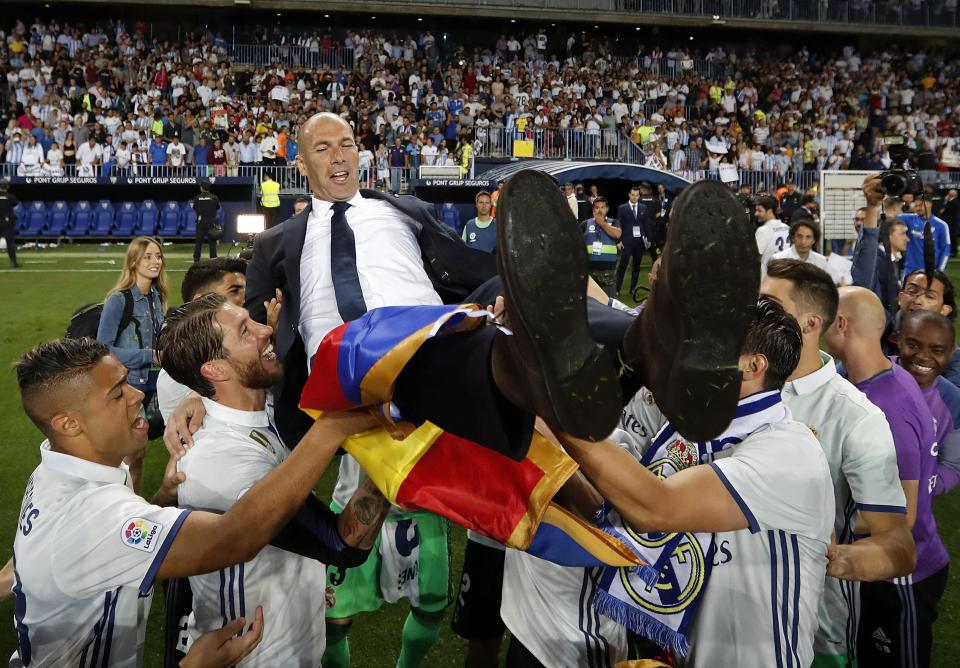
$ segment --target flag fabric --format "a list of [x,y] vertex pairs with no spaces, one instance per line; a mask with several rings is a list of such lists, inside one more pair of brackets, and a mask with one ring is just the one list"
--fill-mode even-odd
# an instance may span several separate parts
[[[600,512],[599,526],[625,543],[646,565],[636,568],[604,568],[593,603],[598,611],[680,656],[685,656],[689,648],[687,634],[709,580],[712,566],[711,551],[714,539],[713,533],[640,533],[633,530],[612,506],[606,503]],[[716,454],[739,443],[763,426],[785,419],[787,412],[778,390],[755,394],[741,400],[734,419],[723,434],[708,442],[696,443],[685,440],[669,423],[662,428],[640,461],[659,478],[665,478],[691,466],[712,462]]]
[[[406,437],[399,441],[381,428],[346,439],[342,447],[354,457],[388,500],[397,506],[428,510],[504,544],[565,565],[590,566],[611,565],[627,567],[641,562],[621,540],[552,503],[553,497],[579,466],[556,444],[535,432],[526,458],[519,462],[426,422],[418,426],[400,425]],[[397,376],[423,343],[433,336],[456,334],[484,324],[486,313],[473,305],[388,307],[371,310],[360,318],[330,331],[321,342],[300,400],[300,408],[316,418],[324,412],[389,404]]]

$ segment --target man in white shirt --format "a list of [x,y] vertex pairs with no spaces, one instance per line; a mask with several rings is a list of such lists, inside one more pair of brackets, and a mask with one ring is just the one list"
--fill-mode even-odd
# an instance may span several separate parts
[[820,233],[820,225],[808,217],[801,217],[795,216],[789,228],[789,237],[791,244],[788,248],[774,254],[772,259],[793,259],[808,262],[821,269],[826,270],[827,261],[825,256],[812,249],[819,243]]
[[[271,342],[272,328],[250,320],[246,310],[229,303],[224,296],[211,293],[187,303],[168,316],[156,347],[165,368],[173,378],[201,395],[206,414],[201,428],[194,436],[194,446],[176,465],[187,478],[177,489],[179,506],[226,512],[252,487],[290,456],[266,410],[267,391],[283,373]],[[369,480],[362,484],[338,516],[311,494],[285,528],[254,558],[218,572],[190,577],[197,631],[205,632],[220,625],[226,606],[243,614],[245,606],[261,605],[270,612],[264,628],[264,642],[246,659],[245,666],[319,666],[325,646],[324,626],[326,563],[345,569],[364,563],[390,506]],[[351,532],[359,523],[365,526],[360,542]]]
[[93,176],[94,168],[102,164],[103,153],[103,149],[96,141],[95,137],[90,136],[88,140],[77,148],[76,159],[81,168],[81,175]]
[[789,227],[777,218],[778,205],[775,198],[769,196],[759,197],[755,206],[755,216],[760,224],[755,233],[756,241],[761,263],[761,275],[766,276],[766,266],[775,253],[785,250],[788,244]]
[[[209,573],[252,559],[302,505],[344,438],[376,423],[368,416],[341,414],[322,417],[292,455],[222,515],[154,505],[134,494],[123,458],[145,449],[148,425],[142,414],[142,393],[127,384],[127,371],[103,344],[88,338],[56,340],[36,346],[17,362],[16,371],[24,410],[47,439],[41,453],[41,462],[27,483],[14,545],[18,651],[13,660],[27,666],[100,665],[131,667],[142,666],[144,634],[155,580]],[[164,488],[155,501],[171,503],[172,490]],[[229,616],[244,616],[234,608]]]
[[282,158],[278,159],[277,152],[279,149],[279,144],[273,132],[268,131],[260,142],[259,149],[262,156],[262,160],[265,165],[278,165],[282,163]]
[[[773,300],[761,299],[740,359],[743,376],[737,417],[763,413],[764,419],[737,442],[712,455],[702,452],[691,462],[673,462],[677,472],[661,479],[612,442],[590,443],[558,435],[587,478],[635,532],[713,532],[716,549],[711,570],[690,635],[688,666],[730,666],[764,668],[777,665],[809,666],[812,660],[816,615],[831,536],[833,507],[828,466],[821,448],[808,427],[794,419],[780,400],[779,391],[800,357],[802,339],[796,321]],[[546,665],[572,665],[556,658],[565,643],[541,643],[537,646],[551,654],[536,657]],[[522,622],[535,628],[545,623],[542,614]]]
[[166,166],[179,170],[185,164],[187,152],[186,146],[180,141],[179,136],[175,135],[173,139],[167,147],[166,153],[167,155]]
[[[799,421],[809,426],[817,436],[828,461],[833,482],[836,510],[833,526],[837,544],[831,548],[831,560],[819,614],[819,628],[816,639],[817,667],[845,666],[855,650],[858,608],[857,581],[885,579],[907,575],[914,569],[914,544],[907,521],[905,494],[900,482],[892,434],[885,416],[866,396],[838,374],[833,359],[819,349],[819,339],[835,319],[840,298],[830,275],[810,264],[795,260],[775,260],[770,263],[768,275],[761,283],[761,293],[778,301],[799,321],[804,340],[800,361],[783,389],[783,400]],[[856,532],[868,537],[853,541],[858,513],[867,530]]]
[[43,147],[36,141],[36,136],[31,133],[27,135],[27,144],[24,146],[17,174],[21,176],[30,176],[39,174],[44,161],[44,152]]
[[421,150],[421,160],[423,165],[430,166],[435,165],[439,154],[439,151],[432,137],[428,136],[425,144]]
[[252,133],[247,132],[243,140],[238,146],[239,156],[239,166],[253,166],[257,164],[260,151],[257,145],[252,140]]

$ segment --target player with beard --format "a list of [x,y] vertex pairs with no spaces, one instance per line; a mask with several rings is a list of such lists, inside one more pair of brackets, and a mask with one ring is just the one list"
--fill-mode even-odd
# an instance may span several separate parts
[[[265,409],[267,390],[281,379],[283,370],[271,343],[272,328],[253,321],[246,311],[217,294],[208,294],[185,305],[169,316],[157,344],[165,368],[174,379],[202,395],[207,417],[194,437],[194,446],[176,465],[187,478],[177,490],[178,506],[226,512],[258,481],[283,462],[290,454]],[[325,563],[347,568],[364,563],[390,505],[369,481],[362,483],[339,516],[311,495],[288,526],[253,559],[209,574],[190,577],[197,631],[203,632],[221,625],[225,614],[259,605],[270,611],[261,645],[244,661],[244,666],[319,666],[325,646]]]

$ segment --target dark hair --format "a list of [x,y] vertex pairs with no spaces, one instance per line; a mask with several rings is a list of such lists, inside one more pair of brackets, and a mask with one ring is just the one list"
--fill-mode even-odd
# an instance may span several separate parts
[[[954,287],[949,277],[943,272],[939,270],[934,270],[933,275],[933,279],[941,282],[943,286],[943,303],[951,308],[948,318],[953,321],[957,316],[957,310]],[[904,278],[903,285],[905,286],[911,277],[917,274],[926,274],[925,269],[917,269]]]
[[900,331],[902,332],[904,325],[909,322],[915,322],[918,326],[924,324],[929,323],[943,328],[949,332],[950,340],[951,345],[955,345],[955,340],[956,336],[953,322],[947,317],[937,312],[924,310],[916,310],[905,313],[900,322]]
[[802,334],[797,320],[784,310],[779,303],[769,297],[759,296],[753,322],[747,332],[741,354],[762,354],[768,360],[768,368],[765,375],[763,386],[764,390],[781,389],[798,364],[802,348]]
[[789,229],[789,237],[792,240],[796,231],[801,227],[807,227],[812,231],[815,243],[819,243],[820,239],[820,225],[809,216],[798,217],[794,216],[794,219],[791,223]]
[[609,208],[609,202],[606,197],[602,196],[597,196],[594,200],[592,206],[596,206],[596,204],[601,203],[607,204]]
[[800,260],[786,259],[771,260],[766,268],[768,277],[788,280],[792,283],[791,298],[805,308],[815,310],[823,319],[821,333],[826,331],[836,318],[839,301],[838,291],[831,277],[827,272],[811,264]]
[[174,380],[188,387],[204,397],[213,397],[215,390],[213,384],[201,374],[200,367],[208,361],[227,358],[223,342],[223,331],[216,319],[216,315],[226,301],[224,296],[214,293],[208,293],[197,299],[189,302],[171,312],[164,322],[157,339],[157,350],[162,366]]
[[778,209],[778,204],[776,198],[768,195],[764,195],[756,199],[756,206],[760,206],[767,210],[776,212]]
[[219,257],[202,260],[192,265],[187,271],[183,279],[181,287],[181,296],[184,302],[191,301],[195,295],[209,292],[208,288],[220,280],[228,273],[240,273],[245,275],[247,267],[247,261],[237,258]]
[[306,195],[298,195],[294,201],[294,205],[301,203],[311,204],[311,197]]
[[37,398],[57,390],[60,386],[75,381],[87,373],[106,356],[110,354],[109,347],[91,338],[86,337],[78,339],[64,338],[39,344],[24,354],[15,365],[16,374],[24,410],[34,423],[45,435],[49,432],[45,416],[40,415],[35,404]]

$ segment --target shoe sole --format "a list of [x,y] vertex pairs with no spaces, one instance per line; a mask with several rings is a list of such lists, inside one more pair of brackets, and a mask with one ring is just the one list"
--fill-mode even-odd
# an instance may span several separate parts
[[498,272],[503,282],[509,327],[513,330],[515,347],[529,367],[528,380],[540,383],[540,388],[549,399],[549,406],[539,406],[537,412],[551,426],[578,438],[597,441],[606,438],[615,428],[621,413],[622,397],[614,363],[608,352],[594,341],[588,330],[586,300],[588,265],[583,239],[568,206],[552,178],[536,170],[525,170],[513,176],[505,185],[499,204],[501,216],[498,226]]
[[672,299],[678,305],[682,335],[670,374],[664,404],[673,406],[676,414],[670,417],[680,433],[695,441],[710,440],[724,431],[735,414],[742,378],[738,363],[746,335],[754,316],[760,281],[759,260],[753,233],[745,216],[735,215],[736,209],[731,207],[732,198],[724,188],[697,184],[696,199],[687,206],[683,216],[671,221],[666,252],[670,253],[666,266]]

